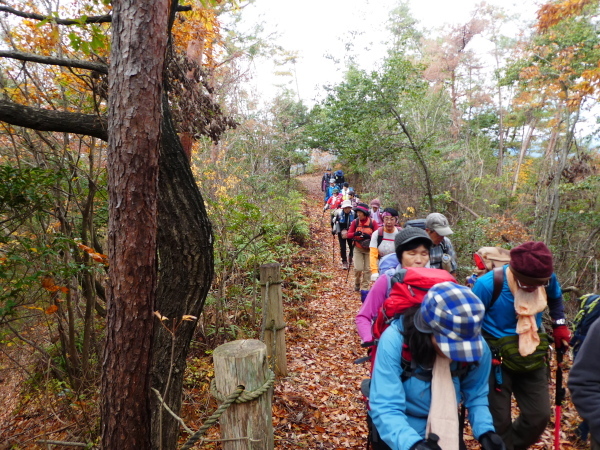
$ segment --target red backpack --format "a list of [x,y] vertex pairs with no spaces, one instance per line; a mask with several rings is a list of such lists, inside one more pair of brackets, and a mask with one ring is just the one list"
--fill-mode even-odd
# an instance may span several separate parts
[[376,349],[376,344],[383,332],[389,325],[391,321],[397,318],[405,312],[408,308],[420,304],[430,288],[439,283],[446,282],[456,282],[456,280],[448,271],[441,269],[422,268],[413,267],[409,268],[401,268],[391,277],[388,276],[388,292],[387,297],[380,309],[372,328],[372,334],[374,338],[375,346],[371,348],[370,356],[372,365],[374,364]]

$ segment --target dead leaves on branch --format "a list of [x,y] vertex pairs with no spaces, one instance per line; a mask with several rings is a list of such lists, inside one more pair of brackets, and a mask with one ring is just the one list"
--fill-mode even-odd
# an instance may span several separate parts
[[575,16],[581,13],[585,6],[596,0],[566,0],[561,2],[553,2],[543,5],[538,12],[538,21],[536,26],[539,32],[544,32],[556,25],[561,21],[568,17]]

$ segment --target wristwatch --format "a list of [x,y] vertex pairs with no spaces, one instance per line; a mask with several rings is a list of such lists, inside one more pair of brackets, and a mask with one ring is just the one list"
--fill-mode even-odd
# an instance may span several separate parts
[[566,325],[567,322],[565,318],[560,318],[562,319],[557,319],[553,321],[552,325],[555,327],[557,326]]

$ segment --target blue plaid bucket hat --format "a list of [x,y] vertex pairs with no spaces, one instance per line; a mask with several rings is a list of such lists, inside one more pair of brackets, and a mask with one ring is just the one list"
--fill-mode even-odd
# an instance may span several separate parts
[[481,327],[485,312],[485,308],[482,302],[469,288],[450,282],[443,282],[432,287],[424,298],[420,309],[415,315],[414,322],[417,329],[424,333],[433,334],[437,343],[444,355],[454,361],[471,362],[477,361],[481,358],[484,346],[481,334]]

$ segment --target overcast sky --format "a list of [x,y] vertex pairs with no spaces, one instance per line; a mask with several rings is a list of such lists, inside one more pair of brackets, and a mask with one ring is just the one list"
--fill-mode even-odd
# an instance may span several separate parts
[[[343,63],[346,43],[353,42],[355,51],[359,53],[361,67],[366,68],[384,57],[386,49],[382,42],[386,37],[386,21],[397,0],[304,0],[300,1],[278,0],[256,0],[255,4],[249,6],[242,11],[243,22],[249,24],[263,20],[266,32],[277,32],[278,42],[289,51],[298,51],[299,58],[296,68],[297,87],[294,82],[290,87],[297,90],[304,102],[311,106],[316,99],[323,98],[323,85],[341,82],[344,69]],[[468,21],[471,13],[480,0],[408,0],[412,13],[424,29],[434,30],[445,24],[459,24]],[[276,69],[270,61],[263,61],[255,68],[257,73],[254,84],[261,96],[273,96],[277,90],[273,85],[284,81],[272,74]],[[500,5],[520,15],[521,20],[532,22],[540,0],[488,0],[489,4]],[[355,39],[350,38],[350,33],[354,33]]]

